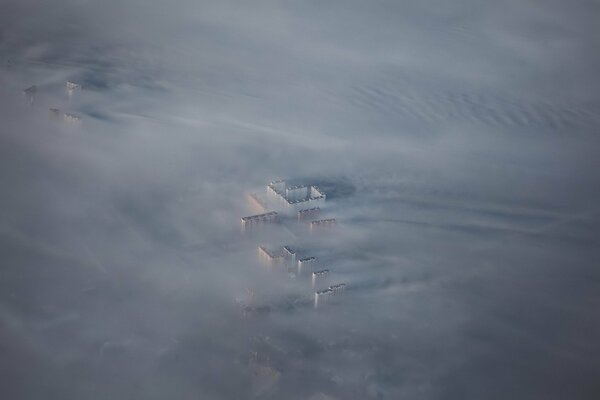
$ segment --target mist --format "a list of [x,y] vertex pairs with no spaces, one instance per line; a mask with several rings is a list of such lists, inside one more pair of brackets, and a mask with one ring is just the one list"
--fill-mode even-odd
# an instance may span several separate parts
[[[0,398],[26,399],[597,399],[600,395],[600,319],[596,310],[600,305],[600,183],[599,4],[593,1],[410,1],[186,1],[0,0],[0,390]],[[311,232],[304,223],[284,221],[242,233],[239,218],[253,214],[246,198],[276,179],[321,187],[328,196],[321,218],[336,218],[336,226]],[[345,292],[315,309],[310,274],[266,267],[257,256],[257,246],[293,246],[301,257],[316,256],[318,269],[330,269],[326,285],[346,283]],[[68,94],[66,81],[82,85]]]

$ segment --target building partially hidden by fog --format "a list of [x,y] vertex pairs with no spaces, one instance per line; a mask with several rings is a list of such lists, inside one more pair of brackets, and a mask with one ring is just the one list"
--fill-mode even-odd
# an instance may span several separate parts
[[75,91],[81,89],[81,85],[67,80],[66,85],[67,92],[71,97],[74,92]]
[[63,121],[68,124],[71,125],[77,126],[81,124],[81,119],[79,116],[72,114],[68,113],[64,113],[63,116]]
[[265,264],[271,266],[288,264],[293,266],[296,262],[296,252],[287,245],[279,249],[275,250],[271,250],[264,246],[259,246],[258,251],[259,259]]
[[318,207],[315,207],[311,208],[298,211],[297,216],[298,220],[304,220],[316,218],[320,215],[320,208]]
[[58,119],[62,117],[62,113],[60,109],[58,108],[52,107],[50,108],[49,109],[49,116],[52,118]]
[[267,196],[274,204],[277,208],[285,212],[296,212],[307,209],[314,208],[324,205],[327,196],[316,186],[308,186],[304,185],[298,186],[288,186],[284,180],[270,182],[267,186]]
[[345,290],[346,284],[342,283],[340,284],[333,285],[324,290],[321,290],[314,293],[314,304],[315,308],[333,296],[341,294]]
[[259,214],[243,217],[241,219],[242,230],[258,225],[277,221],[278,213],[276,212],[269,212],[267,213]]
[[312,286],[315,287],[318,283],[319,281],[324,280],[329,274],[329,270],[327,269],[323,269],[325,270],[321,270],[312,272]]
[[289,261],[290,264],[294,265],[296,262],[296,252],[288,246],[284,246],[283,249],[284,258]]
[[[299,221],[303,220],[310,221],[309,225],[311,230],[321,227],[330,227],[336,224],[336,218],[318,219],[327,196],[317,186],[307,185],[289,185],[283,180],[269,182],[266,188],[266,194],[259,195],[254,193],[248,195],[248,202],[252,209],[262,213],[241,218],[243,230],[253,226],[276,221],[281,218],[280,224],[284,227],[295,215]],[[329,274],[329,269],[316,269],[317,264],[317,257],[309,257],[297,258],[296,251],[286,245],[275,249],[271,249],[261,244],[258,248],[258,257],[261,262],[269,266],[286,266],[288,275],[292,277],[310,274],[314,296],[314,306],[316,307],[327,299],[344,291],[346,284],[332,285],[323,290],[316,290],[326,286]],[[294,276],[293,269],[297,270]]]
[[31,86],[23,90],[23,94],[25,101],[29,104],[33,104],[34,99],[37,91],[37,87],[34,85]]
[[310,225],[310,229],[312,230],[316,228],[323,227],[331,227],[335,225],[336,223],[336,219],[334,218],[331,218],[327,219],[323,219],[319,220],[311,221]]
[[314,265],[315,265],[317,261],[316,257],[307,257],[298,260],[298,273],[300,274],[303,270],[312,269]]

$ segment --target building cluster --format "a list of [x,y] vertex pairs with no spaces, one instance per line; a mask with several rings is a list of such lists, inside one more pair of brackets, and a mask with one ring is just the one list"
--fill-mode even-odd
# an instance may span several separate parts
[[[66,124],[73,126],[80,126],[82,121],[81,117],[71,112],[63,112],[60,108],[54,107],[50,107],[48,111],[49,111],[49,116],[54,119],[58,119],[62,121]],[[25,100],[28,105],[33,105],[36,96],[37,90],[38,92],[37,86],[33,85],[23,90],[23,95]],[[82,88],[80,84],[70,81],[66,81],[66,90],[70,100],[74,92]]]
[[308,185],[288,186],[284,180],[270,182],[267,186],[267,197],[274,203],[276,207],[282,211],[290,213],[296,213],[300,211],[318,207],[324,205],[327,196],[316,186]]
[[311,230],[319,226],[330,226],[335,225],[336,220],[332,218],[328,219],[314,220],[320,216],[321,208],[325,205],[326,195],[321,189],[314,185],[300,185],[290,186],[283,180],[277,180],[269,183],[266,187],[266,194],[264,198],[253,192],[247,196],[249,205],[257,214],[252,215],[241,218],[242,230],[243,231],[250,227],[254,227],[266,223],[277,222],[278,216],[285,216],[296,215],[298,221],[309,221]]
[[[283,180],[269,182],[266,188],[266,199],[261,198],[258,194],[248,194],[248,200],[252,208],[261,213],[241,218],[242,232],[256,226],[278,221],[282,215],[284,220],[295,213],[298,221],[308,221],[311,231],[320,227],[333,227],[336,223],[336,218],[320,219],[313,219],[319,217],[326,200],[326,195],[315,185],[300,185],[290,186]],[[270,267],[281,266],[286,267],[291,274],[299,276],[307,273],[311,274],[311,281],[314,292],[314,304],[316,308],[330,297],[343,292],[345,284],[337,284],[321,289],[330,273],[329,269],[316,270],[317,258],[312,256],[308,257],[298,258],[295,250],[286,245],[275,249],[271,249],[261,244],[258,248],[258,256],[262,263]]]

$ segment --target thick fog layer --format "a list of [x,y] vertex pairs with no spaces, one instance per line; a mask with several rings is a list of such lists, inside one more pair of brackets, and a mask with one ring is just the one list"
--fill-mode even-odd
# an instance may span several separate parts
[[[521,0],[295,1],[19,0],[0,1],[0,399],[600,399],[600,92],[600,7],[597,1]],[[280,178],[321,187],[328,196],[323,218],[336,218],[337,226],[309,232],[306,226],[288,221],[241,233],[240,217],[252,214],[245,195],[263,191],[268,182]],[[294,245],[300,257],[317,256],[319,269],[330,269],[329,284],[347,283],[345,292],[315,309],[310,277],[264,266],[256,254],[258,245]],[[66,81],[81,85],[67,93]]]

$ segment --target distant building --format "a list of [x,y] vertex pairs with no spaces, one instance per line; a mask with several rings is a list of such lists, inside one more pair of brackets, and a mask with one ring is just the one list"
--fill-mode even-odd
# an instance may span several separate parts
[[299,220],[303,220],[316,218],[319,216],[320,212],[320,208],[318,207],[312,207],[314,208],[305,209],[298,211],[297,215],[298,219]]
[[317,260],[315,257],[306,257],[308,258],[303,258],[298,260],[298,273],[300,274],[303,270],[312,269],[312,267],[316,264]]
[[248,216],[241,218],[242,229],[244,230],[249,227],[271,222],[275,222],[277,220],[278,212],[269,212],[266,213]]
[[323,269],[325,270],[316,271],[312,272],[312,286],[314,287],[317,285],[318,281],[322,280],[328,276],[329,274],[329,270],[327,269]]
[[33,104],[34,98],[37,91],[37,87],[33,85],[23,90],[23,95],[25,99],[25,101],[29,104]]
[[289,263],[293,265],[296,264],[296,252],[288,246],[284,246],[283,249],[284,258],[286,258],[289,262]]
[[294,212],[323,205],[326,199],[326,195],[315,186],[292,186],[288,187],[285,181],[279,180],[271,182],[267,185],[267,195],[277,208],[286,212]]
[[63,120],[67,123],[73,125],[80,125],[81,123],[81,119],[79,116],[72,114],[68,113],[64,113],[63,116]]
[[310,224],[310,228],[312,232],[315,228],[324,227],[331,227],[335,225],[336,223],[336,219],[334,218],[330,218],[328,219],[324,219],[312,221]]
[[79,90],[81,89],[81,85],[73,82],[67,81],[66,84],[67,93],[68,93],[70,97],[72,95],[74,91]]
[[259,246],[258,250],[259,258],[262,262],[270,266],[283,264],[284,259],[284,255],[281,253],[274,253],[269,250],[264,246]]
[[57,119],[62,117],[62,113],[60,109],[56,108],[49,108],[49,116]]
[[346,286],[346,284],[342,283],[340,284],[338,284],[330,286],[329,289],[332,290],[333,294],[338,294],[344,291]]
[[321,304],[326,301],[333,296],[340,294],[345,290],[346,285],[342,283],[342,284],[333,285],[328,288],[324,290],[318,291],[314,293],[314,307],[317,308]]
[[264,263],[270,266],[276,265],[291,264],[296,264],[296,252],[287,245],[279,249],[275,250],[270,250],[265,246],[259,246],[258,249],[259,259]]
[[327,289],[315,292],[314,297],[314,307],[316,308],[322,303],[327,300],[329,296],[331,296],[333,292],[332,291],[331,289]]

